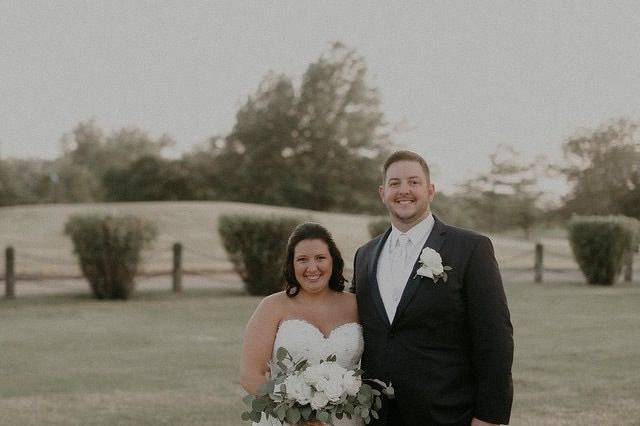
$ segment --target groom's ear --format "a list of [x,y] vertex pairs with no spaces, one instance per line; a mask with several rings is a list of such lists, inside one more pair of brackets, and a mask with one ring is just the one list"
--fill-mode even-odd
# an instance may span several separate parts
[[435,186],[433,183],[429,183],[428,186],[428,194],[429,202],[432,202],[435,196],[436,192]]
[[380,185],[378,189],[380,199],[384,204],[384,186],[382,185]]

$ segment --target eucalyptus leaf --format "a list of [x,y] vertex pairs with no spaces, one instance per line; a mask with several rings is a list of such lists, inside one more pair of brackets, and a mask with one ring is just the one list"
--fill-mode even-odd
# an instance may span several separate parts
[[312,412],[312,409],[308,404],[300,409],[302,418],[305,420],[309,420],[310,417]]
[[287,410],[287,406],[284,402],[283,404],[279,405],[275,411],[275,413],[277,417],[281,422],[285,419]]
[[251,420],[251,413],[249,412],[243,412],[241,415],[241,419],[244,421],[248,421]]
[[252,410],[255,411],[261,412],[262,411],[267,407],[268,403],[266,400],[260,398],[256,398],[252,403]]
[[279,347],[276,352],[276,359],[280,362],[282,361],[289,356],[289,354],[287,350],[283,347]]
[[256,423],[259,423],[261,420],[261,416],[262,418],[261,412],[257,411],[252,411],[251,414],[251,420]]
[[286,421],[292,424],[296,424],[301,418],[301,415],[299,409],[295,407],[291,407],[287,409],[286,414]]
[[377,410],[381,409],[382,405],[382,401],[380,397],[376,397],[374,401],[374,405]]
[[299,372],[297,371],[302,371],[306,369],[308,365],[308,361],[305,359],[303,359],[296,364],[294,368],[294,371]]
[[443,267],[444,271],[449,271],[453,270],[453,268],[449,266],[445,266]]
[[317,420],[321,421],[326,423],[329,422],[330,416],[328,412],[323,410],[321,410],[317,412],[316,416]]
[[343,411],[349,414],[353,414],[354,410],[354,406],[348,401],[344,403],[343,407]]

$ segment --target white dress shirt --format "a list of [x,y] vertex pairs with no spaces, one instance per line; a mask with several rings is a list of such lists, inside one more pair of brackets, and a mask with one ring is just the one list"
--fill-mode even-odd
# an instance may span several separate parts
[[390,323],[392,322],[403,292],[417,259],[433,228],[435,221],[431,212],[427,217],[404,233],[392,225],[392,231],[387,239],[379,257],[377,269],[377,278],[379,289]]

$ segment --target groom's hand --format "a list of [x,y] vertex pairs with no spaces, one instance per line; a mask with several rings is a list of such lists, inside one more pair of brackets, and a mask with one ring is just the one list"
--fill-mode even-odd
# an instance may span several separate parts
[[470,426],[497,426],[497,425],[480,420],[476,418],[473,418]]

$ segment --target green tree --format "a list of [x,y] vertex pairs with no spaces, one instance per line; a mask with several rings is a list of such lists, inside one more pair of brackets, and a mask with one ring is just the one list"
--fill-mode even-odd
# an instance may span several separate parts
[[277,205],[288,205],[289,185],[291,177],[293,134],[297,124],[295,105],[296,99],[293,86],[289,78],[283,75],[269,73],[260,84],[256,93],[248,98],[236,115],[236,123],[232,131],[223,141],[215,166],[220,181],[224,185],[221,189],[227,199]]
[[189,171],[182,160],[171,160],[150,156],[139,158],[126,168],[115,168],[106,172],[103,178],[103,186],[106,201],[149,201],[172,200],[188,200],[195,199]]
[[375,189],[378,185],[380,165],[389,152],[389,144],[384,117],[381,111],[378,90],[367,82],[367,67],[364,59],[356,51],[336,42],[309,66],[303,77],[298,105],[298,124],[294,152],[294,157],[300,172],[297,177],[296,193],[298,197],[294,204],[317,210],[324,210],[377,211],[380,205]]
[[579,132],[564,143],[563,147],[566,164],[561,170],[571,186],[571,190],[565,201],[564,209],[566,213],[607,215],[605,214],[623,214],[640,217],[638,209],[640,176],[640,145],[637,138],[638,123],[624,118],[607,122],[596,129],[587,129]]
[[542,158],[526,163],[521,154],[512,147],[507,145],[500,145],[495,152],[490,155],[490,170],[466,181],[463,185],[466,200],[471,209],[478,226],[494,233],[504,228],[516,227],[522,230],[524,234],[528,239],[532,228],[541,215],[541,210],[537,207],[537,203],[542,193],[536,189]]
[[336,42],[309,66],[297,91],[290,78],[283,75],[270,73],[264,79],[257,90],[238,111],[234,128],[224,140],[209,151],[213,154],[217,178],[213,178],[223,198],[228,199],[323,210],[376,211],[380,208],[375,189],[378,185],[380,164],[388,153],[388,140],[377,91],[366,82],[366,65],[363,58],[352,49]]
[[107,171],[117,169],[126,169],[130,164],[143,157],[160,157],[162,150],[174,143],[166,134],[155,140],[144,131],[135,127],[125,128],[114,132],[107,136],[96,124],[94,120],[80,122],[71,133],[64,135],[62,140],[63,154],[57,161],[57,171],[62,189],[62,198],[66,201],[76,201],[85,202],[102,200],[104,196],[102,182]]

